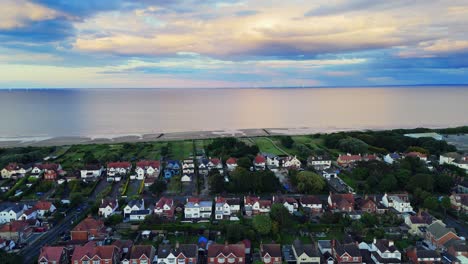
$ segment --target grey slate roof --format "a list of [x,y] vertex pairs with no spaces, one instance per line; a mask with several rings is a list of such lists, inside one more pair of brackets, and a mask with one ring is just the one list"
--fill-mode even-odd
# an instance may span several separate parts
[[437,240],[444,236],[445,235],[450,232],[452,232],[456,235],[456,231],[452,228],[448,228],[443,224],[439,221],[435,221],[435,222],[428,226],[427,228],[427,232],[430,232]]

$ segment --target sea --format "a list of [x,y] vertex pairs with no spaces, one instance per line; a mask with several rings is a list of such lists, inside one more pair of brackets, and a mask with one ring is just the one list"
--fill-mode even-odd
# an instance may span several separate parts
[[42,89],[0,90],[0,139],[10,139],[28,137],[56,137],[73,136],[108,137],[176,132],[271,128],[305,128],[323,132],[346,130],[428,127],[450,127],[468,125],[468,86],[412,86],[410,87],[376,87],[292,88],[218,89]]

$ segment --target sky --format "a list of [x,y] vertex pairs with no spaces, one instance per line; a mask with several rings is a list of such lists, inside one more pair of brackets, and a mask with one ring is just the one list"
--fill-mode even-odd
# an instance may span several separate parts
[[0,88],[159,88],[286,87],[404,85],[433,84],[468,84],[468,0],[411,0],[350,0],[256,0],[98,0],[0,0]]

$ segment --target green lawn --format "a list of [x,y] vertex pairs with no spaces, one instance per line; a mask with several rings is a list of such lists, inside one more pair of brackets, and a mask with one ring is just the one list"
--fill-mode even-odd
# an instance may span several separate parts
[[169,143],[169,149],[170,157],[174,159],[181,160],[188,158],[193,152],[193,144],[192,140],[187,140],[185,141],[174,141]]
[[271,141],[264,137],[254,137],[256,138],[252,138],[260,150],[261,152],[270,153],[276,155],[284,155],[285,153],[276,147]]

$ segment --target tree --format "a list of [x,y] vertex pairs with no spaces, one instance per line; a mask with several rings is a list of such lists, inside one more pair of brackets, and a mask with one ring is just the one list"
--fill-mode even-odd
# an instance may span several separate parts
[[429,151],[428,150],[421,147],[415,146],[411,146],[407,148],[406,152],[417,152],[425,154],[429,154]]
[[398,184],[397,180],[393,174],[386,174],[380,182],[379,187],[382,192],[386,192],[395,190],[398,186]]
[[281,144],[285,147],[287,148],[291,148],[293,146],[294,140],[290,137],[292,136],[281,136],[280,139]]
[[307,171],[303,171],[298,173],[297,178],[297,186],[296,186],[299,192],[304,193],[311,194],[320,192],[326,185],[326,184],[323,178],[319,175],[313,172]]
[[252,161],[247,157],[242,157],[237,160],[237,161],[238,166],[241,167],[246,168],[244,169],[249,169],[252,165]]
[[433,176],[429,174],[419,173],[413,176],[412,176],[408,182],[408,186],[406,187],[410,190],[413,190],[418,187],[424,190],[431,192],[433,191]]
[[85,152],[83,158],[83,162],[86,164],[91,164],[98,163],[98,161],[94,155],[94,153],[90,151],[86,151],[88,152]]
[[290,217],[290,213],[289,212],[282,204],[276,203],[271,206],[270,216],[273,221],[277,222],[280,228],[285,226],[289,221]]
[[272,221],[270,217],[266,215],[255,215],[252,221],[254,229],[260,234],[262,235],[266,235],[269,234],[272,228]]
[[114,226],[118,224],[123,222],[123,215],[119,214],[115,214],[110,216],[105,220],[105,224],[108,226]]
[[444,209],[444,215],[446,215],[447,210],[451,208],[451,202],[449,197],[445,196],[441,199],[441,203],[440,204],[443,209]]
[[338,148],[343,151],[355,154],[362,153],[366,153],[368,150],[368,144],[367,144],[363,141],[359,139],[350,137],[349,137],[339,140],[338,144]]
[[224,178],[219,172],[217,169],[214,169],[210,171],[208,175],[208,183],[210,187],[210,191],[214,194],[218,194],[224,191]]
[[167,184],[165,180],[162,180],[160,179],[156,181],[149,187],[149,190],[154,194],[158,195],[158,196],[163,193],[166,189],[167,188]]
[[438,204],[437,198],[432,196],[430,196],[425,199],[424,200],[424,207],[430,210],[433,210],[437,208]]
[[244,226],[238,223],[230,223],[226,228],[226,239],[231,243],[235,243],[239,241],[244,238]]

